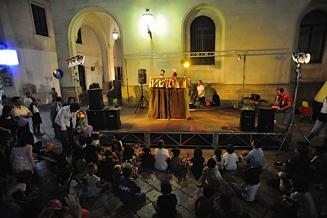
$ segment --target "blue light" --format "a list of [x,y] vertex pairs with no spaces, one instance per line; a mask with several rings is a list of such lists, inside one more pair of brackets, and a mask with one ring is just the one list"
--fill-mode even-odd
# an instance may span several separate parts
[[17,51],[15,50],[6,49],[4,50],[0,50],[0,65],[8,65],[12,66],[13,65],[17,65],[19,64],[17,55]]

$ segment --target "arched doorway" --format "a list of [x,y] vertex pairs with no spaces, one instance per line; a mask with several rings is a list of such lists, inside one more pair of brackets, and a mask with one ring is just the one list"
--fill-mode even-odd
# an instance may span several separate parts
[[[122,54],[122,47],[120,42],[119,51],[115,47],[116,40],[113,38],[112,34],[114,30],[120,33],[120,30],[115,18],[104,10],[104,9],[96,7],[90,7],[82,10],[77,13],[72,20],[69,26],[68,35],[68,43],[70,56],[81,55],[85,56],[84,66],[84,78],[80,78],[78,83],[74,83],[81,87],[79,91],[86,92],[91,83],[98,83],[103,90],[103,94],[106,94],[109,82],[116,79],[116,72],[115,70],[117,61],[114,59],[121,59],[123,55],[115,55],[118,54]],[[83,73],[79,73],[79,77],[83,76]],[[82,71],[82,68],[78,69]]]

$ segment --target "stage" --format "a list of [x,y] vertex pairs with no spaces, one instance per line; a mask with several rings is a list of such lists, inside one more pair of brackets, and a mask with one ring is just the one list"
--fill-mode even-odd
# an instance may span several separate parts
[[159,139],[164,139],[168,146],[198,146],[210,147],[218,145],[223,146],[231,143],[237,146],[250,146],[251,140],[255,139],[263,143],[263,146],[275,148],[279,148],[281,142],[285,131],[275,126],[273,132],[243,131],[240,130],[240,110],[229,108],[212,108],[196,109],[190,110],[190,118],[186,120],[171,119],[167,120],[155,120],[148,118],[147,109],[142,112],[134,113],[135,108],[123,107],[120,113],[120,119],[122,124],[120,129],[112,130],[102,130],[98,132],[112,136],[114,135],[125,143],[139,143],[151,146]]

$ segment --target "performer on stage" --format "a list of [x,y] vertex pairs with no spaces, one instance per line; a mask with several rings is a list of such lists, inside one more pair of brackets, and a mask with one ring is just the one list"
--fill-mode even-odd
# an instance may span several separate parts
[[326,96],[323,102],[323,105],[321,109],[319,115],[318,113],[318,118],[315,123],[308,137],[308,140],[311,141],[313,137],[319,135],[322,129],[325,128],[325,135],[324,144],[326,144],[327,142],[327,125],[326,127],[327,121],[327,96]]
[[198,82],[197,89],[197,93],[196,97],[198,98],[200,102],[200,108],[202,104],[203,107],[204,105],[205,107],[205,88],[202,82],[202,80],[199,80]]
[[288,126],[291,120],[291,113],[292,103],[292,99],[288,93],[283,90],[285,89],[281,88],[277,88],[276,91],[276,96],[274,101],[274,105],[271,107],[275,109],[278,114],[283,113],[283,123],[281,124]]
[[160,78],[164,78],[165,74],[165,70],[163,69],[161,69],[160,74]]

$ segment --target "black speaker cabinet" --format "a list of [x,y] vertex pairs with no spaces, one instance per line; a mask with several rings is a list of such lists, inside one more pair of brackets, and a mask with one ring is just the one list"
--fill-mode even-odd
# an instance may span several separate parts
[[270,108],[258,108],[258,123],[257,130],[263,132],[272,132],[274,128],[274,121],[275,113],[274,109]]
[[106,116],[106,128],[111,129],[119,129],[121,126],[120,114],[120,110],[118,109],[107,109],[105,110]]
[[146,69],[139,69],[138,72],[138,83],[141,84],[146,84],[147,78],[146,73]]
[[87,113],[88,123],[93,126],[94,129],[97,130],[105,129],[106,127],[106,111],[102,110],[88,110]]
[[252,131],[254,130],[255,122],[255,110],[248,110],[242,109],[240,115],[240,129],[243,131]]
[[103,108],[103,102],[102,89],[90,89],[88,90],[89,108],[91,110],[102,110]]

